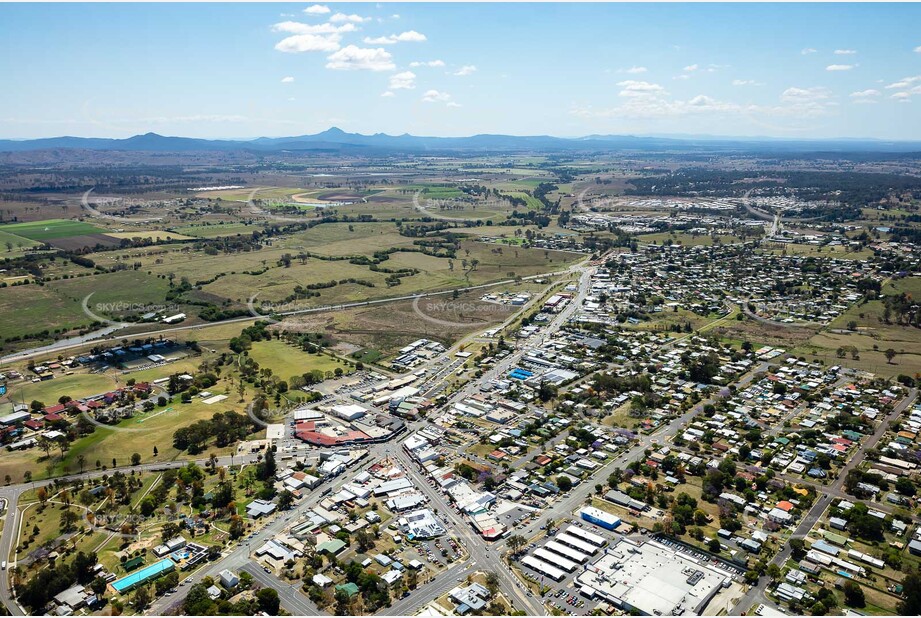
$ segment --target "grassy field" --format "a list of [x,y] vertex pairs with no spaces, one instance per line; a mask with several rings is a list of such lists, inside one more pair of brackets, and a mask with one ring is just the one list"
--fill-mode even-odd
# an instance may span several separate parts
[[[921,329],[897,324],[894,319],[888,324],[883,321],[883,302],[871,301],[861,305],[854,305],[798,349],[798,352],[825,360],[827,364],[843,364],[887,376],[902,374],[912,375],[921,372]],[[886,294],[903,292],[914,293],[921,291],[921,278],[906,278],[889,283],[884,290]],[[860,359],[854,360],[849,351],[843,359],[837,357],[837,349],[849,346],[857,347]],[[891,363],[887,361],[884,352],[891,348],[898,353]],[[831,332],[845,331],[850,321],[857,324],[857,332]]]
[[72,375],[58,375],[54,379],[40,382],[11,385],[9,395],[11,400],[30,402],[36,400],[48,405],[56,404],[61,396],[69,396],[76,398],[107,392],[117,386],[113,375],[100,374],[76,373]]
[[60,219],[49,219],[33,222],[9,224],[3,226],[0,230],[35,241],[44,241],[72,236],[92,234],[105,232],[106,231],[83,221]]
[[255,342],[249,352],[249,356],[259,363],[260,368],[270,368],[276,376],[286,379],[293,376],[316,370],[327,372],[332,372],[339,367],[346,374],[351,373],[354,369],[348,366],[340,360],[326,354],[310,354],[303,351],[282,341],[274,340]]
[[275,245],[293,249],[301,249],[320,254],[332,256],[355,255],[370,255],[376,251],[396,247],[412,247],[413,238],[401,236],[393,223],[332,223],[317,226],[303,232],[296,233]]
[[259,231],[263,229],[262,224],[251,224],[232,222],[234,223],[215,223],[207,225],[193,225],[180,227],[176,228],[172,231],[178,234],[202,238],[213,238],[223,236],[230,236],[242,234],[250,234],[254,231]]
[[113,316],[125,313],[129,308],[163,304],[169,287],[167,280],[150,275],[143,271],[128,270],[94,276],[50,282],[46,286],[62,297],[69,299],[79,307],[86,296],[92,294],[87,306],[96,314]]
[[806,257],[816,257],[843,258],[855,260],[863,260],[872,257],[875,253],[870,249],[862,249],[854,251],[847,247],[838,245],[834,246],[822,246],[799,244],[762,243],[762,248],[771,253],[778,255],[792,255]]
[[[683,246],[712,246],[715,242],[713,236],[706,234],[694,235],[686,233],[678,233],[672,234],[665,232],[660,233],[638,235],[637,239],[641,242],[660,245],[669,240],[675,244],[679,244]],[[743,242],[742,238],[732,235],[717,235],[719,244],[734,244]]]
[[4,231],[0,227],[0,251],[4,257],[10,257],[26,249],[37,246],[41,243],[35,241],[28,238]]
[[535,210],[540,210],[543,206],[541,201],[527,193],[520,191],[511,191],[504,194],[510,196],[520,198],[525,200],[528,209]]
[[119,239],[133,239],[137,238],[156,241],[179,240],[192,240],[194,237],[172,232],[157,230],[150,231],[116,232],[107,232],[105,235]]
[[[219,199],[230,201],[247,201],[252,193],[257,187],[248,187],[240,189],[234,189],[210,191],[206,191],[196,194],[196,197],[215,199]],[[305,190],[300,188],[276,187],[259,187],[254,199],[279,199],[288,198],[298,193],[302,193]]]

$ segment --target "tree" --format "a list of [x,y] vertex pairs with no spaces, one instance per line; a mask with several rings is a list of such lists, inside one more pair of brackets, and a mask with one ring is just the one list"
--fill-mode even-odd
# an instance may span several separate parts
[[61,513],[61,532],[67,533],[68,532],[72,532],[77,529],[76,523],[80,520],[80,516],[75,512],[69,509]]
[[805,546],[803,539],[797,538],[791,538],[788,543],[790,547],[791,551],[792,558],[798,561],[803,559],[806,555]]
[[860,585],[851,580],[847,580],[844,584],[843,588],[845,604],[852,607],[861,608],[865,607],[866,603],[865,598],[865,593]]
[[277,469],[274,453],[271,449],[268,449],[264,458],[260,465],[257,468],[257,478],[262,481],[273,479]]
[[904,616],[910,616],[921,615],[921,572],[915,571],[910,571],[902,580],[904,600],[897,605],[897,614]]
[[131,463],[134,467],[135,466],[139,465],[141,461],[141,455],[138,453],[133,453],[131,456]]
[[360,530],[355,534],[359,552],[364,553],[374,546],[374,540],[373,536],[365,530]]
[[148,608],[151,600],[150,590],[148,586],[141,586],[135,591],[133,599],[134,603],[134,609],[138,611],[142,611]]
[[493,571],[488,571],[486,574],[486,580],[485,578],[486,585],[492,595],[495,595],[498,590],[499,586],[499,578],[497,574]]
[[892,360],[896,355],[897,354],[895,350],[891,348],[888,348],[884,353],[887,359],[887,364],[892,364]]
[[242,537],[245,531],[245,525],[241,517],[237,515],[231,517],[229,532],[231,539],[236,539]]
[[286,510],[291,507],[294,502],[294,494],[288,490],[284,490],[278,494],[278,508],[281,510]]
[[772,581],[776,581],[780,578],[781,574],[781,570],[779,566],[773,562],[767,566],[767,573],[769,577],[770,577]]
[[278,592],[272,588],[262,588],[257,592],[256,596],[260,609],[266,613],[273,616],[277,616],[280,608],[280,602]]
[[561,476],[556,477],[557,485],[561,491],[565,492],[569,491],[572,487],[572,483],[571,479],[567,476]]
[[513,553],[518,553],[527,543],[527,539],[520,535],[514,535],[509,538],[507,543],[509,547]]
[[712,553],[717,554],[720,552],[721,548],[719,540],[714,538],[709,541],[708,546],[708,550]]
[[108,582],[102,577],[97,577],[93,579],[90,585],[91,589],[97,596],[102,597],[105,593],[108,586]]

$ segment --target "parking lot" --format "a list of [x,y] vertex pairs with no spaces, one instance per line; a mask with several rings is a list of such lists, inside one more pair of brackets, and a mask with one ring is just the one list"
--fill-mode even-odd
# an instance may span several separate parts
[[655,540],[669,547],[690,555],[702,562],[706,562],[712,564],[737,576],[744,576],[745,570],[743,567],[727,560],[715,557],[694,547],[666,536],[656,535],[652,535]]
[[[596,606],[598,601],[589,599],[581,594],[575,579],[582,571],[581,565],[570,573],[564,571],[565,575],[559,583],[518,561],[515,565],[531,578],[549,588],[542,600],[547,606],[555,608],[568,615],[589,615]],[[571,525],[575,526],[604,538],[607,542],[606,546],[621,539],[622,535],[599,527],[578,519],[572,518],[559,522],[559,528],[551,531],[549,536],[544,537],[537,542],[529,544],[522,552],[522,558],[526,555],[531,555],[537,549],[556,539],[559,534]],[[591,558],[586,564],[590,564],[599,554]]]

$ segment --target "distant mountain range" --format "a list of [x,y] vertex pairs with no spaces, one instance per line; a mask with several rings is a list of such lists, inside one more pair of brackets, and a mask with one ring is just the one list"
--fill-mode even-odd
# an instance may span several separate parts
[[830,139],[732,138],[709,136],[667,137],[648,137],[624,135],[593,135],[577,138],[564,138],[549,136],[520,136],[483,134],[466,137],[425,137],[406,134],[392,136],[381,133],[366,135],[345,132],[335,127],[318,134],[275,138],[264,137],[251,140],[214,140],[164,136],[154,133],[134,136],[126,139],[61,137],[26,140],[0,140],[0,152],[20,152],[45,150],[78,149],[100,151],[159,152],[226,151],[276,152],[326,151],[382,153],[389,152],[421,153],[426,152],[519,152],[530,151],[559,152],[649,151],[702,152],[764,152],[787,153],[810,152],[844,153],[865,152],[896,153],[921,152],[921,141],[891,141],[864,139]]

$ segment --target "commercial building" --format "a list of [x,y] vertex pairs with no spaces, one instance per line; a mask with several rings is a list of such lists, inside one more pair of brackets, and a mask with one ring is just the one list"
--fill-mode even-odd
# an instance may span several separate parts
[[521,560],[522,564],[545,576],[549,577],[558,582],[562,580],[565,576],[565,573],[561,570],[533,556],[528,555]]
[[627,612],[666,616],[688,614],[702,615],[704,609],[721,588],[731,580],[728,574],[706,563],[699,563],[691,556],[674,550],[655,541],[638,544],[626,538],[604,552],[600,559],[586,568],[575,580],[581,585],[593,589],[598,596]]
[[[618,517],[594,507],[589,506],[581,508],[579,512],[582,519],[591,523],[609,530],[614,530],[620,525],[621,521]],[[566,532],[571,532],[574,530],[582,531],[577,528],[571,528]]]

